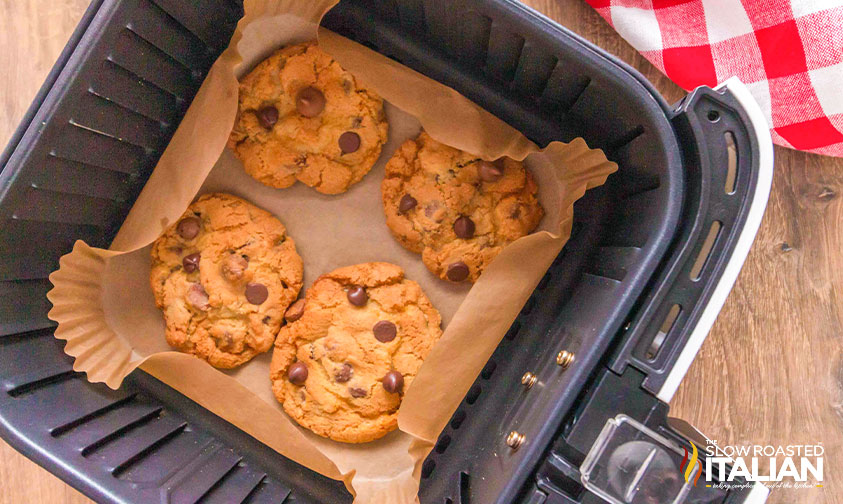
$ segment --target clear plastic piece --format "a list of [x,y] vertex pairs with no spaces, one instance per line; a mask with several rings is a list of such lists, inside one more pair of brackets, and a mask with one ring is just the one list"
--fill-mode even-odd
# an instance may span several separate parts
[[591,492],[611,504],[669,504],[690,503],[699,504],[715,502],[723,498],[724,492],[706,487],[705,478],[698,478],[703,467],[702,450],[698,454],[698,459],[688,473],[688,467],[694,459],[691,453],[686,451],[675,443],[625,415],[620,415],[613,419],[609,419],[588,454],[581,467],[582,484]]

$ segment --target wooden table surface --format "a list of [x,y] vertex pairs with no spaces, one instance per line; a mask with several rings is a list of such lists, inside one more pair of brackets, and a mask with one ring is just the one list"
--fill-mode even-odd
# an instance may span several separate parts
[[[843,160],[806,154],[776,147],[776,170],[772,193],[762,227],[735,287],[701,351],[671,405],[671,415],[685,419],[722,444],[822,444],[826,448],[824,489],[774,492],[769,503],[843,503],[843,476],[836,472],[843,464],[843,358],[839,331],[843,317],[843,199]],[[86,7],[88,0],[0,0],[0,115],[0,146],[5,145]],[[630,47],[582,0],[530,0],[526,3],[631,64],[643,73],[670,102],[686,94]],[[89,500],[0,441],[0,504],[36,503],[83,503]]]

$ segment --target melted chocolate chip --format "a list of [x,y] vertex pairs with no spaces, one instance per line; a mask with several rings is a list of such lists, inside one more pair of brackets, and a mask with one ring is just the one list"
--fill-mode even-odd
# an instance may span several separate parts
[[474,236],[476,227],[474,222],[470,218],[466,216],[460,216],[454,223],[453,228],[456,236],[462,239],[469,239]]
[[349,381],[353,375],[353,368],[349,363],[344,363],[341,368],[336,371],[334,375],[334,380],[339,383],[344,383]]
[[478,162],[477,161],[479,177],[485,182],[496,182],[505,174],[501,168],[490,162],[482,160]]
[[325,107],[326,100],[324,94],[319,90],[313,87],[307,87],[299,91],[296,98],[296,107],[299,113],[304,116],[310,118],[318,116],[322,112]]
[[470,271],[468,267],[465,263],[461,261],[457,261],[449,265],[446,272],[446,275],[448,279],[454,282],[460,282],[468,278]]
[[199,218],[195,217],[188,217],[181,220],[177,225],[177,232],[184,240],[191,240],[197,236],[201,227],[201,222]]
[[382,320],[373,325],[373,332],[376,339],[381,342],[385,343],[394,340],[397,334],[397,328],[395,324],[386,320]]
[[368,300],[368,295],[365,289],[361,286],[353,286],[348,289],[347,296],[348,300],[352,305],[359,306],[364,306]]
[[278,110],[272,105],[263,107],[256,112],[256,115],[259,123],[266,129],[271,129],[277,121],[279,117]]
[[418,202],[415,198],[408,194],[402,196],[399,202],[398,208],[400,213],[406,213],[416,207]]
[[186,295],[187,302],[195,308],[204,311],[209,308],[209,297],[203,286],[199,283],[193,283],[189,288]]
[[303,315],[305,306],[305,299],[299,299],[290,306],[285,313],[284,318],[285,316],[286,321],[290,323],[300,319]]
[[287,376],[288,374],[288,380],[295,385],[303,385],[308,377],[309,372],[307,366],[302,362],[294,362],[288,369]]
[[382,380],[382,384],[385,390],[390,393],[398,393],[403,390],[404,380],[403,375],[399,372],[394,370],[387,373]]
[[338,144],[340,148],[343,153],[352,153],[357,151],[360,147],[361,141],[360,137],[357,133],[349,131],[345,131],[338,139]]
[[261,305],[268,297],[268,290],[266,286],[260,283],[247,283],[245,291],[245,296],[248,302],[255,305]]
[[197,271],[199,269],[200,257],[200,253],[196,253],[190,254],[184,257],[182,261],[182,264],[185,272],[190,273]]
[[355,398],[359,398],[366,397],[368,392],[364,389],[356,387],[351,387],[348,389],[351,396]]

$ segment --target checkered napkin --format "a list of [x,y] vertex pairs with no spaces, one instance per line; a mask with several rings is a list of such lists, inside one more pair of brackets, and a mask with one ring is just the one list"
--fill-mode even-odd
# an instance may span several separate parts
[[834,156],[843,156],[843,0],[586,0],[631,44],[678,85],[688,90],[700,85],[713,86],[733,76],[740,78],[747,86],[765,113],[775,143],[786,147]]

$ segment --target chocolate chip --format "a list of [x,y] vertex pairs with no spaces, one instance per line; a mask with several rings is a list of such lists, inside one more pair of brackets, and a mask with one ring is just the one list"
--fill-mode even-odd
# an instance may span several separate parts
[[184,257],[182,263],[184,269],[186,273],[191,273],[199,269],[200,253],[196,253],[190,254]]
[[268,324],[271,321],[271,317],[269,316],[265,316],[262,320],[263,325],[264,324]]
[[417,200],[409,194],[404,194],[400,200],[398,208],[400,213],[405,213],[411,210],[417,206]]
[[186,299],[188,303],[197,309],[204,311],[209,308],[209,297],[203,286],[199,283],[193,283],[189,288],[186,295]]
[[296,98],[296,107],[299,113],[304,116],[310,118],[318,116],[324,109],[326,101],[324,94],[319,90],[313,87],[307,87],[299,91]]
[[259,123],[266,129],[271,129],[277,121],[279,117],[278,110],[272,105],[263,107],[256,112],[256,115]]
[[460,216],[454,223],[453,228],[456,236],[462,239],[469,239],[473,237],[475,232],[476,227],[474,222],[470,218],[466,216]]
[[266,286],[260,283],[247,283],[245,291],[245,296],[248,302],[255,305],[261,305],[268,297],[268,290]]
[[404,380],[403,375],[399,372],[394,370],[387,373],[382,380],[382,384],[385,390],[390,393],[398,393],[403,390]]
[[354,387],[350,387],[349,390],[350,395],[355,398],[359,398],[366,397],[367,395],[367,391],[361,388]]
[[200,231],[201,221],[195,217],[189,217],[181,220],[177,225],[177,232],[183,239],[190,240],[196,237]]
[[247,256],[243,256],[235,254],[229,254],[223,261],[221,265],[221,271],[223,276],[230,281],[235,281],[241,278],[248,266],[248,261]]
[[481,179],[486,182],[497,182],[503,175],[503,170],[499,167],[488,161],[480,160],[482,161],[477,162],[478,168],[478,173]]
[[356,132],[346,131],[339,137],[338,142],[340,148],[343,153],[352,153],[357,151],[360,147],[361,142],[360,137]]
[[305,305],[305,299],[299,299],[291,305],[286,311],[284,316],[287,322],[293,322],[299,319],[303,316]]
[[339,383],[344,383],[349,381],[353,375],[353,368],[349,363],[344,363],[340,369],[335,372],[334,376],[334,380]]
[[307,366],[302,362],[294,362],[288,369],[287,373],[289,381],[295,385],[303,385],[308,377],[309,372]]
[[373,325],[373,331],[375,338],[379,341],[384,343],[392,341],[397,336],[397,329],[395,324],[386,320],[382,320]]
[[469,275],[470,271],[468,267],[465,263],[461,261],[457,261],[449,265],[446,272],[446,275],[448,279],[454,282],[460,282],[466,279]]
[[518,219],[520,217],[521,213],[521,206],[518,204],[516,204],[513,209],[510,213],[510,218],[514,219]]
[[365,289],[361,286],[353,286],[348,289],[347,295],[348,301],[352,304],[356,306],[364,306],[368,300],[368,295]]

